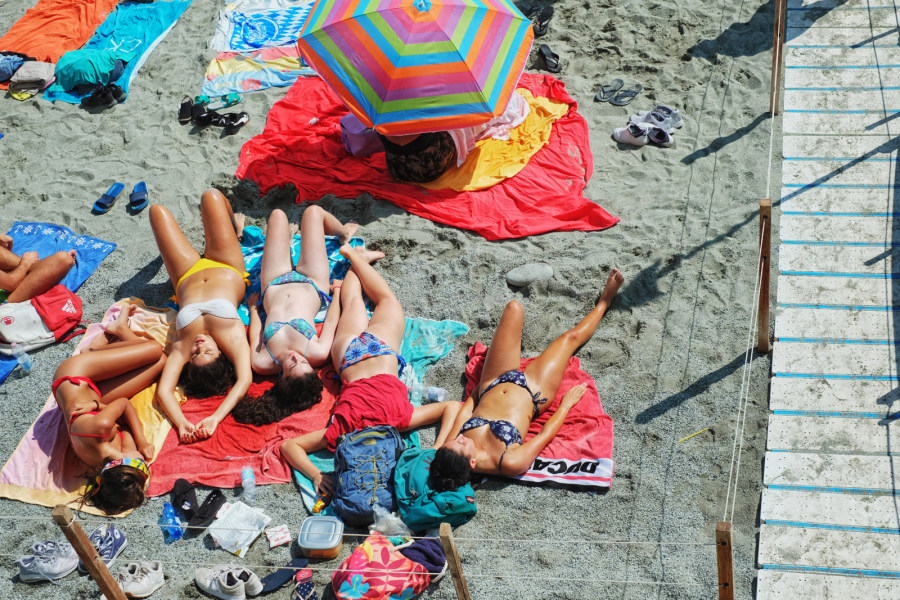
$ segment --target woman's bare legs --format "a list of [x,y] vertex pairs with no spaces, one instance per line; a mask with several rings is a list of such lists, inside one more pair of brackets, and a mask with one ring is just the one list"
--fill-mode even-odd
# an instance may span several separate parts
[[215,189],[209,189],[204,192],[201,198],[200,208],[206,240],[205,253],[206,258],[232,266],[242,274],[245,270],[245,264],[238,236],[243,227],[243,214],[238,221],[229,202],[221,192]]
[[39,261],[32,266],[25,277],[8,297],[8,302],[20,302],[28,300],[49,290],[61,281],[75,264],[76,260],[76,250],[60,251]]
[[[399,352],[405,328],[404,311],[399,301],[394,294],[386,280],[374,268],[370,263],[377,258],[382,258],[384,253],[359,251],[348,245],[343,245],[340,250],[341,254],[350,260],[353,270],[358,278],[363,291],[375,305],[373,313],[365,329]],[[344,295],[342,287],[342,309]]]
[[522,305],[517,301],[513,300],[507,304],[499,322],[487,353],[480,381],[476,389],[479,395],[481,390],[503,373],[521,368],[521,342],[524,317],[524,311]]
[[286,215],[280,208],[272,211],[267,223],[266,236],[261,264],[260,278],[263,293],[271,281],[277,277],[293,270],[290,249],[292,234],[290,225]]
[[175,219],[167,208],[161,205],[154,205],[150,207],[149,217],[152,230],[161,255],[173,286],[176,287],[179,280],[201,257],[184,235]]
[[327,291],[330,281],[330,268],[326,250],[325,235],[336,235],[342,245],[348,243],[359,227],[356,223],[343,224],[334,216],[317,205],[308,206],[302,216],[300,229],[301,237],[301,249],[300,258],[296,267],[296,271],[313,279],[320,290]]
[[[625,278],[618,269],[613,268],[608,277],[604,290],[596,307],[574,327],[563,334],[551,343],[544,352],[526,367],[525,375],[533,391],[540,390],[542,396],[552,402],[557,393],[569,359],[578,349],[591,338],[605,313],[611,304]],[[547,409],[549,402],[541,406],[541,410]]]

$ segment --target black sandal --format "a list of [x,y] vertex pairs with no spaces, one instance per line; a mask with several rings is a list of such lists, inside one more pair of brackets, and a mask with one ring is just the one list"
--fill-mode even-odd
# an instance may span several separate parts
[[530,13],[529,17],[533,25],[534,36],[539,37],[545,35],[548,31],[550,21],[554,14],[554,8],[552,5],[548,5]]
[[181,102],[178,115],[178,119],[181,124],[185,124],[190,122],[192,118],[192,110],[194,104],[192,98],[186,95]]
[[542,57],[548,71],[552,73],[558,73],[562,71],[559,60],[559,56],[552,51],[547,44],[541,44],[539,47],[539,53]]

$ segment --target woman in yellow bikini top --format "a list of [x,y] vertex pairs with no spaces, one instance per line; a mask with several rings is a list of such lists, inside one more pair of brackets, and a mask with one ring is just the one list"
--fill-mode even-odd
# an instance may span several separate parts
[[[243,215],[235,215],[227,199],[218,190],[210,189],[202,194],[200,208],[206,243],[203,258],[192,246],[167,208],[161,205],[151,205],[149,216],[152,230],[168,273],[175,289],[180,310],[176,319],[176,337],[158,386],[157,395],[163,408],[177,429],[180,441],[186,443],[208,438],[249,388],[252,378],[249,348],[244,326],[236,311],[243,299],[249,276],[246,272],[238,236],[243,226]],[[207,397],[224,394],[225,398],[213,414],[196,423],[187,421],[174,394],[175,387],[180,383],[189,397]]]

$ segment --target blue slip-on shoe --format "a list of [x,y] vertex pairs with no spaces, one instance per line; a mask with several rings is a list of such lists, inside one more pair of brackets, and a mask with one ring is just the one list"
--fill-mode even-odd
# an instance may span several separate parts
[[145,182],[142,181],[135,185],[132,192],[129,197],[128,210],[133,214],[139,213],[141,211],[149,204],[148,194],[148,190]]
[[93,208],[94,212],[98,214],[104,214],[110,210],[115,203],[119,196],[125,188],[124,184],[116,182],[94,203]]
[[[112,524],[98,526],[89,536],[89,540],[97,550],[100,557],[107,566],[111,565],[118,555],[124,550],[127,545],[127,540],[124,533],[117,528]],[[83,562],[79,560],[78,567],[79,572],[86,573],[87,569]]]

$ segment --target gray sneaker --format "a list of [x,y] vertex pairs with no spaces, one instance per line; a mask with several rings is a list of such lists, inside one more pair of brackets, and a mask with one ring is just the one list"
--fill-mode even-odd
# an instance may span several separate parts
[[[164,577],[161,563],[154,561],[148,561],[139,563],[132,562],[118,569],[115,578],[120,587],[128,598],[147,598],[164,585]],[[106,596],[102,595],[100,600],[107,600]]]
[[20,580],[24,582],[55,581],[73,572],[78,564],[78,556],[73,547],[68,543],[50,542],[35,544],[32,548],[35,554],[20,558],[18,562]]
[[635,124],[646,123],[659,128],[663,129],[670,134],[684,125],[683,120],[678,109],[674,109],[663,105],[659,105],[651,111],[641,111],[636,115],[630,116],[630,122]]
[[200,590],[223,600],[246,600],[245,580],[238,576],[243,571],[253,574],[247,570],[240,567],[229,565],[219,565],[210,569],[200,568],[195,571],[195,582]]

